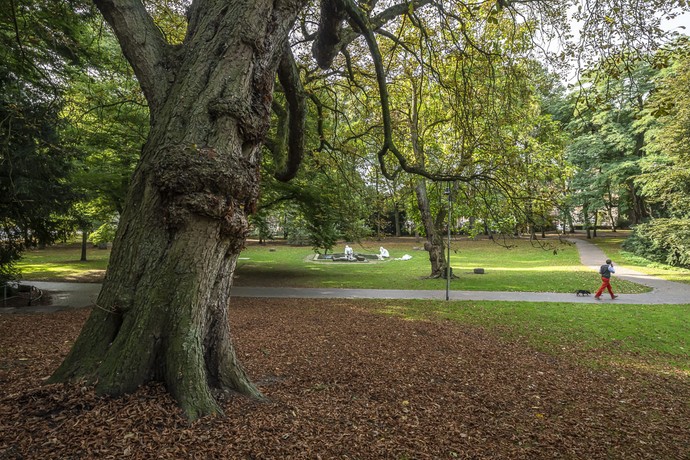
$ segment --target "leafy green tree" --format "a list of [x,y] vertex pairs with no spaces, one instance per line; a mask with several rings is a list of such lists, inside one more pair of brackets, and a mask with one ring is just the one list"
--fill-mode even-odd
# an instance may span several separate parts
[[[364,164],[361,156],[352,145],[344,146],[332,133],[332,125],[322,112],[340,104],[341,95],[334,91],[326,91],[326,83],[323,78],[311,75],[304,87],[304,92],[309,92],[312,103],[307,108],[304,137],[306,155],[302,160],[304,166],[288,184],[279,180],[285,165],[284,161],[289,145],[290,119],[289,104],[280,80],[272,105],[273,121],[265,146],[268,153],[264,158],[262,176],[262,191],[256,223],[259,227],[275,207],[279,213],[289,209],[288,215],[296,221],[291,230],[297,230],[301,235],[292,241],[307,239],[316,251],[330,251],[339,239],[356,240],[370,233],[364,224],[371,200],[369,187],[359,174]],[[305,66],[299,70],[306,74],[311,73]]]
[[[369,207],[362,191],[367,188],[358,177],[350,177],[350,182],[341,176],[339,169],[329,167],[323,162],[308,172],[303,171],[288,184],[272,181],[264,181],[263,194],[260,203],[259,219],[263,219],[274,209],[283,213],[286,206],[290,211],[291,219],[299,214],[299,220],[309,242],[316,251],[326,253],[332,250],[338,240],[355,241],[369,235],[371,231],[365,223]],[[335,165],[342,165],[341,160],[337,160]]]
[[79,200],[69,211],[75,225],[82,233],[82,260],[86,260],[86,244],[88,240],[100,246],[113,240],[115,227],[123,209],[129,181],[148,131],[148,109],[140,89],[113,36],[93,30],[92,34],[99,38],[91,43],[88,52],[90,57],[85,73],[74,76],[64,96],[65,106],[61,114],[65,127],[63,138],[79,155],[69,180],[79,194]]
[[[449,188],[455,207],[471,214],[458,214],[463,217],[480,218],[496,231],[498,222],[507,223],[505,213],[511,214],[512,231],[523,223],[533,231],[536,225],[546,226],[549,209],[554,206],[552,190],[544,184],[562,173],[562,144],[557,126],[551,124],[548,114],[541,116],[537,88],[530,83],[536,79],[534,69],[543,72],[528,59],[529,41],[528,30],[515,27],[512,21],[486,5],[489,20],[483,25],[478,14],[475,25],[467,18],[465,36],[470,38],[457,49],[449,49],[432,43],[443,43],[444,29],[433,28],[434,18],[418,16],[416,26],[427,20],[424,29],[430,43],[412,33],[408,38],[403,28],[393,41],[391,62],[401,63],[389,84],[395,139],[401,154],[419,169],[445,175],[456,184]],[[444,244],[449,212],[444,187],[430,186],[430,178],[420,176],[415,179],[415,196],[431,266],[431,277],[445,276],[447,269]],[[500,47],[495,44],[496,38],[511,33],[513,39]],[[490,53],[484,52],[490,43],[494,43]]]
[[94,8],[87,2],[18,1],[12,2],[0,11],[0,129],[1,136],[0,155],[0,217],[3,229],[2,243],[4,252],[13,260],[24,246],[49,244],[69,231],[70,220],[64,217],[77,195],[69,180],[76,154],[62,138],[65,127],[60,113],[65,104],[63,96],[70,81],[85,55],[81,40],[85,24],[94,17]]
[[654,217],[673,217],[686,218],[690,217],[690,147],[688,141],[690,137],[690,105],[683,93],[690,82],[690,60],[687,56],[690,49],[690,43],[687,38],[677,42],[672,50],[657,54],[658,65],[664,67],[656,80],[655,88],[646,106],[639,124],[650,127],[647,136],[646,155],[641,162],[641,174],[636,176],[636,184],[641,187],[641,192],[649,203],[656,205]]
[[[568,126],[574,138],[568,152],[569,161],[578,168],[573,183],[576,199],[586,213],[583,220],[589,225],[593,221],[595,228],[600,211],[606,214],[614,230],[621,215],[626,215],[632,224],[639,223],[648,217],[648,211],[634,178],[642,172],[640,165],[645,153],[645,125],[639,122],[645,108],[645,102],[654,86],[653,81],[654,69],[645,61],[638,61],[634,69],[622,70],[606,81],[591,87],[585,97],[575,104],[575,116]],[[628,65],[626,61],[621,60],[621,66]]]
[[[148,112],[139,88],[112,35],[103,32],[91,2],[72,1],[69,5],[62,2],[18,1],[2,12],[3,29],[2,40],[7,45],[3,69],[5,106],[16,111],[4,117],[8,131],[3,158],[12,175],[2,184],[12,188],[3,196],[15,203],[14,209],[3,213],[14,225],[22,227],[24,238],[31,244],[47,244],[80,228],[83,236],[82,260],[86,260],[86,241],[88,233],[122,209],[128,181],[147,131]],[[23,142],[24,148],[11,147],[12,142]],[[23,141],[17,141],[22,128],[25,133]]]
[[[71,170],[73,154],[61,145],[58,130],[61,124],[58,116],[59,102],[48,100],[29,83],[18,80],[10,69],[0,66],[0,131],[2,140],[0,147],[0,217],[8,235],[21,235],[24,246],[47,245],[57,238],[60,225],[58,214],[66,212],[76,195],[66,180]],[[22,246],[14,244],[15,249]]]
[[647,258],[672,265],[690,267],[690,239],[687,230],[690,226],[690,141],[690,104],[685,96],[690,80],[690,42],[686,38],[678,41],[672,49],[660,53],[656,56],[658,64],[663,68],[657,79],[655,89],[650,98],[640,123],[650,127],[647,138],[646,155],[641,162],[642,173],[637,176],[635,180],[646,200],[652,205],[655,212],[650,221],[636,226],[633,234],[626,242],[626,248]]

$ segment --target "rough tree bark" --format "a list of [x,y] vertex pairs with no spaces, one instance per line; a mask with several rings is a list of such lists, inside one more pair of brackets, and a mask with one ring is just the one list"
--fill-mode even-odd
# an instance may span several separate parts
[[95,383],[98,393],[115,395],[133,391],[143,383],[162,380],[190,419],[221,411],[212,393],[231,390],[257,397],[262,397],[237,361],[230,335],[228,309],[233,272],[249,228],[246,216],[253,211],[258,195],[260,148],[269,123],[274,80],[289,31],[304,1],[250,1],[204,0],[195,2],[188,13],[189,29],[183,45],[169,46],[140,2],[133,0],[96,0],[97,6],[112,26],[146,96],[151,112],[151,130],[133,179],[117,233],[106,278],[94,310],[67,358],[52,377],[53,382],[85,378]]

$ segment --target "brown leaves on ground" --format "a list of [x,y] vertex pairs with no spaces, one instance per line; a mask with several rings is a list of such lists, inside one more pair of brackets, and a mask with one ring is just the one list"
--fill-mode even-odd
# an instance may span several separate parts
[[600,459],[690,459],[690,385],[686,378],[585,368],[535,351],[520,343],[503,341],[480,329],[448,322],[413,322],[371,313],[386,302],[335,300],[284,300],[236,299],[232,308],[233,328],[240,358],[270,402],[260,403],[232,395],[222,402],[227,417],[207,418],[191,423],[184,419],[172,400],[159,385],[151,385],[123,398],[102,398],[80,385],[42,385],[42,378],[50,374],[64,357],[87,315],[86,311],[0,316],[0,459],[93,458],[310,458],[413,458],[536,459],[541,458]]

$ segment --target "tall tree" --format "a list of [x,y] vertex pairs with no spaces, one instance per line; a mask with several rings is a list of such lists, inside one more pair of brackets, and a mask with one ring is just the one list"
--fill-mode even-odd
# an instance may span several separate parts
[[690,104],[685,96],[690,80],[690,61],[689,57],[690,43],[686,37],[669,50],[658,53],[657,62],[662,69],[657,78],[656,87],[649,100],[640,124],[650,127],[647,138],[646,157],[641,161],[642,173],[634,179],[655,212],[649,221],[636,226],[631,237],[625,241],[626,248],[644,257],[671,265],[690,267],[690,178]]
[[638,124],[648,129],[645,151],[646,155],[641,162],[642,173],[635,177],[636,182],[647,201],[656,206],[654,217],[667,217],[690,218],[690,104],[683,93],[690,83],[690,59],[688,55],[690,48],[690,40],[686,37],[676,43],[672,49],[657,54],[657,63],[662,69],[655,80],[655,89],[652,93]]
[[575,116],[568,126],[574,137],[569,150],[569,159],[578,169],[574,184],[578,187],[575,195],[583,205],[587,204],[592,216],[604,213],[615,230],[620,215],[627,216],[631,224],[638,224],[648,217],[648,209],[633,179],[641,172],[640,165],[644,155],[646,124],[640,123],[647,99],[654,86],[653,77],[656,72],[647,61],[629,63],[622,54],[618,69],[614,72],[608,63],[603,64],[609,69],[609,79],[590,86],[584,96],[579,95],[575,104]]
[[[296,72],[288,38],[299,12],[308,6],[307,0],[193,0],[187,12],[187,32],[181,45],[168,42],[140,0],[94,0],[113,29],[145,95],[150,111],[150,131],[134,176],[114,244],[110,265],[97,305],[67,358],[53,376],[53,381],[88,377],[101,393],[116,394],[131,391],[149,380],[162,380],[190,418],[220,411],[211,389],[232,390],[259,397],[258,389],[250,382],[237,359],[230,338],[228,307],[233,272],[249,228],[247,216],[255,210],[258,193],[261,147],[269,125],[274,78],[277,73],[290,101],[290,142],[285,168],[276,175],[288,181],[299,169],[304,133],[304,93]],[[377,155],[384,174],[391,174],[392,158],[403,170],[442,180],[456,177],[436,175],[408,163],[393,139],[385,72],[376,36],[391,21],[426,5],[448,18],[443,2],[420,0],[395,4],[372,2],[358,4],[353,0],[321,0],[318,26],[305,29],[301,40],[313,40],[312,53],[322,69],[330,67],[339,53],[361,36],[372,56],[381,100],[383,140]],[[505,8],[508,2],[499,1],[494,9]],[[462,25],[463,18],[455,18],[451,26]]]
[[74,0],[70,5],[60,2],[38,1],[15,1],[0,10],[0,219],[4,235],[2,246],[14,254],[26,245],[48,244],[57,238],[62,223],[59,215],[67,211],[75,195],[67,179],[75,154],[62,140],[61,132],[64,128],[60,114],[64,104],[63,96],[68,82],[79,66],[82,47],[79,41],[84,25],[93,15],[88,5]]

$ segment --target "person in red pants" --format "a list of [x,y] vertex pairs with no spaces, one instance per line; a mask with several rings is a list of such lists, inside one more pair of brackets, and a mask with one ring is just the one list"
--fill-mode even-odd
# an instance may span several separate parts
[[605,264],[601,266],[599,272],[601,276],[602,283],[599,289],[596,293],[594,297],[596,300],[600,300],[600,297],[604,290],[607,289],[613,300],[619,296],[615,295],[611,287],[610,282],[611,273],[615,273],[615,269],[611,260],[607,259]]

